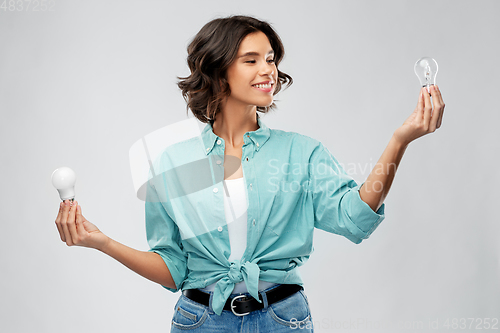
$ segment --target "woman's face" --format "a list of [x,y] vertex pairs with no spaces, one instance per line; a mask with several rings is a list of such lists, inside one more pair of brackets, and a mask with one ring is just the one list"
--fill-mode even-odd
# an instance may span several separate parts
[[242,104],[245,106],[270,106],[273,102],[273,94],[278,74],[276,66],[274,62],[274,52],[265,33],[259,31],[246,36],[241,43],[235,60],[230,66],[227,71],[227,80],[232,94],[228,98],[228,104]]

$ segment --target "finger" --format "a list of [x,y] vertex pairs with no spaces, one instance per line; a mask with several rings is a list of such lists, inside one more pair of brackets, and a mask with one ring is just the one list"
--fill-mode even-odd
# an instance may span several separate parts
[[81,205],[77,205],[76,212],[76,225],[78,234],[81,236],[85,235],[85,230],[83,226],[84,217],[82,215]]
[[424,103],[424,93],[425,87],[421,89],[418,102],[416,111],[417,111],[416,119],[420,122],[423,117]]
[[65,241],[68,246],[69,246],[73,245],[71,235],[69,230],[68,229],[68,216],[70,208],[69,200],[65,200],[64,202],[63,211],[61,219],[61,224],[65,237]]
[[[424,98],[424,112],[423,116],[424,116],[423,120],[426,131],[429,127],[431,116],[432,109],[432,105],[429,93],[425,90],[424,94],[423,92]],[[431,92],[432,90],[432,85],[431,87]]]
[[439,116],[439,118],[437,123],[437,127],[438,129],[441,125],[444,112],[445,106],[445,104],[442,98],[442,96],[439,88],[436,84],[436,89],[437,95],[440,101],[441,106],[441,110]]
[[441,93],[438,86],[437,85],[433,86],[435,87],[435,92],[434,90],[435,96],[432,97],[435,98],[441,103],[439,104],[444,104]]
[[443,97],[441,94],[441,90],[439,90],[439,88],[436,84],[436,98],[439,102],[440,107],[439,118],[437,122],[437,128],[441,127],[441,123],[443,120],[443,116],[445,104],[444,105]]
[[61,222],[63,207],[63,202],[61,202],[60,205],[57,217],[56,218],[55,223],[57,227],[60,237],[63,242],[65,242],[65,238],[63,228],[62,230]]
[[440,114],[440,116],[437,124],[437,128],[440,128],[441,126],[443,116],[444,112],[444,108],[443,108]]
[[429,132],[434,132],[437,127],[438,120],[439,120],[442,109],[442,107],[441,100],[437,94],[437,90],[435,85],[431,87],[431,93],[433,106],[433,110],[430,121],[429,128]]
[[76,224],[75,219],[77,202],[75,201],[74,201],[71,206],[68,217],[67,223],[69,231],[71,235],[72,243],[75,244],[77,243],[78,236],[76,228]]

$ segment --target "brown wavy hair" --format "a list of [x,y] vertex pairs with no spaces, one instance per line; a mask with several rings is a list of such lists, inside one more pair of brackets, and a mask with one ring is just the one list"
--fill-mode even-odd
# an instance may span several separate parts
[[[293,82],[292,76],[278,70],[278,66],[285,54],[284,47],[279,36],[268,23],[249,16],[236,15],[224,18],[217,18],[207,23],[192,40],[187,49],[188,54],[187,61],[191,74],[186,77],[178,77],[178,85],[187,104],[187,113],[190,108],[195,117],[203,123],[214,122],[224,100],[231,93],[227,78],[227,70],[236,58],[239,47],[243,39],[249,34],[260,31],[266,35],[274,52],[274,60],[278,73],[278,79],[275,86],[274,96],[280,91],[282,84],[286,84],[287,89]],[[270,106],[265,107],[257,106],[257,111],[264,113],[276,108],[274,101]]]

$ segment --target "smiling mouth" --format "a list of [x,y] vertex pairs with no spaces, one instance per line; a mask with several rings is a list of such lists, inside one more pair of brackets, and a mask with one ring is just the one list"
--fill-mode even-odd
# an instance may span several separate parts
[[272,89],[274,85],[275,84],[270,82],[265,84],[260,84],[252,85],[252,87],[257,88],[257,89],[265,92],[269,92],[273,90]]

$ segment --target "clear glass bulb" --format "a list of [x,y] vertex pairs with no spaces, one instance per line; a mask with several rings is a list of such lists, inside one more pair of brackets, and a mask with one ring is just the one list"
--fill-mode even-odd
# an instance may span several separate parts
[[58,190],[60,197],[63,201],[68,199],[72,201],[74,200],[75,196],[74,186],[76,182],[76,173],[71,169],[67,167],[62,167],[57,169],[53,172],[51,177],[53,186]]
[[428,57],[422,57],[415,63],[414,70],[415,73],[419,79],[422,87],[426,87],[428,92],[430,93],[430,86],[435,85],[436,77],[438,70],[438,65],[436,61],[432,58]]

